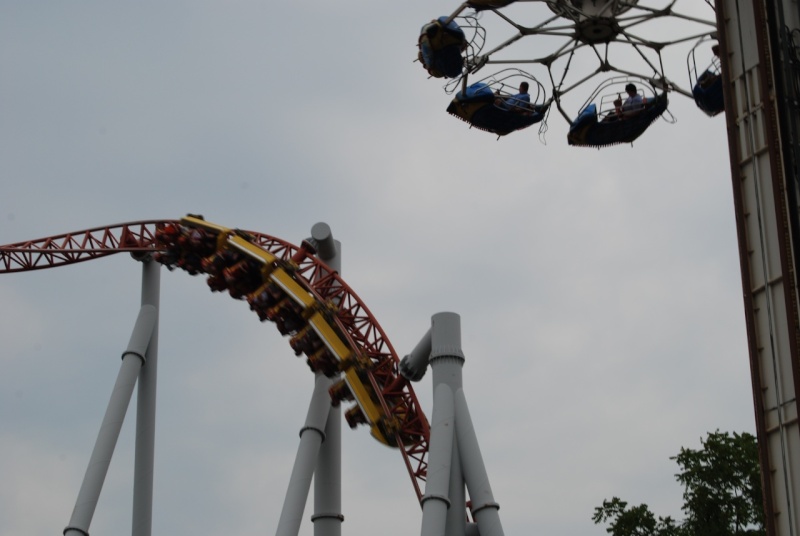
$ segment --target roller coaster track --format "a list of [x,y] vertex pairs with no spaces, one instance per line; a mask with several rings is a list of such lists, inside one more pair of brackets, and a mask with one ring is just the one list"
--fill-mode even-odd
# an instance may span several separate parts
[[375,440],[400,450],[419,500],[421,496],[427,474],[427,458],[430,434],[429,424],[408,381],[399,372],[399,359],[383,330],[363,303],[338,274],[316,257],[313,241],[304,241],[300,247],[262,233],[230,229],[207,222],[202,217],[190,215],[180,220],[151,220],[126,223],[0,246],[0,274],[58,267],[125,252],[140,260],[152,259],[170,269],[181,268],[192,275],[205,274],[211,291],[227,291],[234,299],[246,300],[260,320],[274,322],[281,334],[290,337],[289,343],[297,356],[304,354],[311,370],[340,379],[329,389],[333,405],[355,402],[344,414],[352,429],[361,424],[368,425]]

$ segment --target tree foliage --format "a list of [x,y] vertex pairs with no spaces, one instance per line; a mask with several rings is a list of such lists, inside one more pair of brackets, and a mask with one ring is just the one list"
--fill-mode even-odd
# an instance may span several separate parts
[[596,507],[593,519],[596,524],[610,521],[607,531],[614,536],[680,536],[684,534],[681,527],[669,517],[664,518],[655,516],[644,503],[628,509],[628,503],[615,497],[610,501],[604,500],[602,507]]
[[656,517],[644,503],[634,507],[616,497],[603,501],[603,505],[596,508],[592,519],[596,524],[608,523],[607,532],[613,536],[759,536],[765,534],[761,482],[756,438],[749,433],[732,434],[716,431],[703,440],[701,450],[681,448],[679,455],[669,458],[676,461],[681,470],[674,476],[684,487],[684,504],[682,509],[686,517],[682,522],[677,522],[669,517]]

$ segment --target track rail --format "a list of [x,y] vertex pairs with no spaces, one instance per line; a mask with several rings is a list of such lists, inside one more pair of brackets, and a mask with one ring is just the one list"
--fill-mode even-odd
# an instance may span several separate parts
[[333,404],[356,402],[344,414],[351,427],[366,423],[375,439],[401,451],[417,497],[421,499],[427,472],[429,425],[410,384],[398,371],[399,359],[386,335],[367,307],[338,274],[314,256],[314,245],[305,241],[300,247],[263,233],[229,229],[190,215],[180,220],[151,220],[126,223],[0,246],[0,274],[59,267],[127,251],[140,261],[150,257],[170,269],[181,268],[193,275],[206,274],[211,291],[227,291],[234,298],[246,301],[262,321],[273,321],[282,335],[290,336],[290,344],[296,355],[305,354],[310,369],[339,379],[330,390]]
[[56,267],[94,259],[121,252],[142,253],[151,253],[155,248],[155,233],[157,229],[177,222],[174,220],[147,220],[127,223],[70,233],[2,246],[0,246],[0,273],[18,272]]

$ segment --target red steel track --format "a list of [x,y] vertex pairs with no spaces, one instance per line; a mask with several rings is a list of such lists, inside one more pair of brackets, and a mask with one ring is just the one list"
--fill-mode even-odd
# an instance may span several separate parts
[[[293,263],[292,276],[313,294],[318,302],[335,310],[336,322],[347,337],[349,345],[372,363],[368,372],[377,397],[394,422],[399,423],[396,441],[403,457],[418,499],[422,496],[423,483],[427,475],[427,457],[429,441],[429,425],[411,386],[398,372],[399,359],[383,330],[365,305],[339,275],[314,256],[304,254],[307,250],[263,233],[243,231],[250,242],[288,263]],[[180,227],[182,222],[175,220],[146,220],[103,227],[0,246],[0,274],[58,267],[94,259],[117,253],[128,252],[141,259],[152,258],[163,263],[161,252],[165,249],[157,237],[168,227]]]

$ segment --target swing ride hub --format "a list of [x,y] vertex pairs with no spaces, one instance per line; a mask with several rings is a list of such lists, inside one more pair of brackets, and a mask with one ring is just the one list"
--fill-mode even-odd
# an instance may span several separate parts
[[594,17],[579,21],[576,25],[576,32],[575,39],[589,45],[601,43],[607,43],[612,41],[615,37],[621,33],[621,28],[614,18]]
[[556,15],[573,20],[578,22],[584,18],[592,18],[599,17],[612,19],[624,13],[638,4],[638,0],[628,0],[623,2],[619,0],[594,0],[590,1],[582,0],[557,0],[553,2],[548,2],[548,6]]

